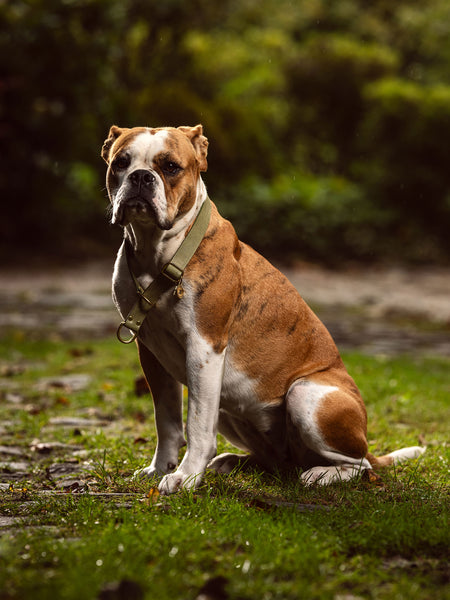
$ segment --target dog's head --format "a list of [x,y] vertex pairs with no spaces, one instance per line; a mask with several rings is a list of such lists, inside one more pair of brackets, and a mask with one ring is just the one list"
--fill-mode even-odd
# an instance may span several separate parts
[[207,171],[207,153],[208,141],[203,135],[203,129],[200,124],[195,127],[155,128],[136,127],[131,129],[112,126],[102,148],[101,154],[108,165],[107,176],[107,188],[112,207],[112,222],[124,226],[135,223],[164,230],[170,230],[177,219],[188,212],[193,206],[197,197],[201,171]]

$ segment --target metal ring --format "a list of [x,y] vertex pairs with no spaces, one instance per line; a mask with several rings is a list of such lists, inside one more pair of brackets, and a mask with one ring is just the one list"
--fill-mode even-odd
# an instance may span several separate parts
[[[138,334],[138,332],[133,331],[128,328],[125,323],[126,322],[121,322],[118,327],[116,334],[117,337],[120,342],[124,344],[129,344],[133,342],[136,338]],[[123,339],[121,336],[121,330],[124,326],[125,327],[131,332],[132,332],[132,336],[128,339]]]

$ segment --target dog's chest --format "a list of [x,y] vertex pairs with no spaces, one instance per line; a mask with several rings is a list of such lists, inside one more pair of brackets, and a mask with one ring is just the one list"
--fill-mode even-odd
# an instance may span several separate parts
[[[182,303],[174,294],[171,288],[161,296],[154,307],[148,312],[139,332],[139,337],[145,345],[172,376],[179,381],[186,383],[186,342],[193,319],[191,304],[188,297]],[[122,318],[126,317],[138,298],[135,284],[129,272],[125,257],[120,251],[114,269],[112,292],[114,302]],[[140,278],[140,283],[144,288],[151,283],[152,279],[147,276]]]
[[[162,295],[156,305],[148,312],[139,334],[140,339],[172,377],[183,384],[188,385],[189,375],[194,378],[198,375],[198,369],[207,370],[209,361],[208,355],[213,352],[211,343],[202,337],[198,330],[198,316],[195,310],[195,294],[188,281],[184,281],[185,295],[180,301],[171,289]],[[223,371],[213,369],[209,374],[210,378],[222,377],[220,406],[230,417],[235,418],[240,422],[252,422],[256,429],[263,431],[269,427],[271,421],[263,398],[259,397],[256,382],[237,366],[232,347],[225,350]],[[136,288],[129,271],[125,256],[119,252],[115,267],[113,279],[113,299],[121,315],[125,318],[136,301],[137,297]],[[140,282],[144,287],[152,281],[148,278],[141,278]]]

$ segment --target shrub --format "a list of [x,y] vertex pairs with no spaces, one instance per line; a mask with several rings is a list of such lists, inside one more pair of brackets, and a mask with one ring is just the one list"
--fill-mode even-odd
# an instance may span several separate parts
[[360,187],[342,178],[335,177],[319,178],[302,173],[291,173],[282,175],[269,182],[254,178],[249,179],[227,196],[219,198],[219,205],[224,215],[231,219],[241,238],[262,252],[284,260],[301,256],[329,263],[348,258],[370,259],[377,242],[377,235],[389,220],[389,211],[380,211],[370,203]]

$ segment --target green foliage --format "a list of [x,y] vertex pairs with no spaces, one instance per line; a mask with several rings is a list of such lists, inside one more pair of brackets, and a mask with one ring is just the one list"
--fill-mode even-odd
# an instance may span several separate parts
[[292,109],[292,120],[296,125],[296,136],[294,142],[300,143],[305,160],[312,170],[347,172],[354,155],[354,149],[359,131],[359,125],[365,109],[363,98],[364,89],[367,84],[395,72],[398,67],[398,58],[395,52],[378,44],[372,44],[340,35],[315,33],[299,45],[297,53],[287,65],[287,77],[292,95],[300,100]]
[[[2,58],[1,137],[6,149],[0,179],[1,195],[9,200],[3,208],[0,235],[3,245],[59,245],[62,252],[76,253],[79,238],[101,239],[109,234],[105,221],[104,167],[98,153],[110,125],[171,125],[203,123],[210,142],[210,168],[206,178],[212,198],[224,198],[226,209],[242,232],[252,223],[252,234],[263,251],[279,254],[294,253],[296,245],[272,238],[265,232],[267,216],[257,220],[255,206],[283,204],[283,211],[271,211],[271,220],[280,214],[284,220],[272,223],[282,231],[298,231],[300,222],[311,223],[301,233],[297,254],[307,257],[377,258],[397,256],[413,260],[445,260],[449,254],[448,231],[450,186],[446,141],[449,132],[450,10],[446,0],[384,2],[305,0],[225,0],[217,4],[204,0],[32,0],[14,0],[0,5],[0,54]],[[318,197],[311,189],[313,178],[327,200],[322,211],[317,200],[310,216],[306,215],[305,197]],[[17,203],[21,205],[21,221],[17,227]],[[271,202],[257,195],[273,193]],[[246,200],[232,206],[233,198]],[[352,217],[344,222],[350,205]]]
[[[330,263],[352,255],[364,259],[370,259],[377,241],[376,236],[377,227],[381,229],[388,217],[375,206],[371,205],[358,186],[343,178],[335,177],[319,177],[297,172],[283,174],[267,182],[257,178],[249,179],[232,191],[233,195],[219,198],[223,214],[234,223],[242,239],[256,248],[283,260],[291,259],[300,254],[307,255],[318,261]],[[333,255],[329,255],[330,247],[335,249]]]
[[436,238],[445,239],[450,217],[449,180],[444,175],[449,157],[448,148],[441,141],[450,137],[450,87],[439,85],[421,86],[413,82],[405,82],[399,79],[384,79],[366,87],[367,109],[361,135],[365,162],[354,167],[372,197],[378,197],[380,206],[397,205],[395,217],[398,227],[398,231],[402,231],[402,242],[409,246],[420,237],[421,223],[426,222],[428,231],[434,233]]

